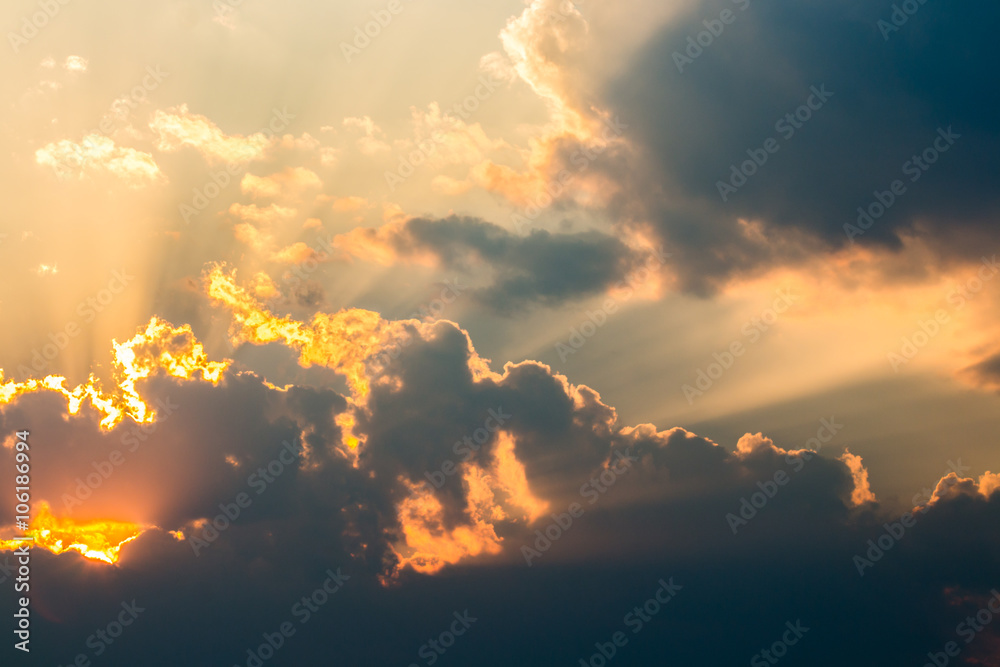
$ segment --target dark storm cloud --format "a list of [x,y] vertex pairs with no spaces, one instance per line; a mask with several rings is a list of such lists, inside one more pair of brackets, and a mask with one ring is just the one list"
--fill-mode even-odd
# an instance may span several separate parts
[[[456,464],[467,460],[488,467],[496,440],[493,436],[484,442],[463,443],[491,420],[503,419],[502,428],[517,438],[517,458],[524,464],[531,489],[545,497],[575,492],[577,479],[585,478],[608,457],[611,445],[608,427],[596,434],[595,427],[613,421],[613,410],[600,402],[596,393],[584,388],[569,396],[564,380],[553,376],[549,367],[531,361],[509,366],[500,381],[490,377],[474,380],[469,368],[470,348],[468,339],[450,323],[437,323],[435,339],[417,341],[385,370],[402,382],[402,386],[376,385],[369,400],[370,414],[361,421],[368,440],[361,458],[366,467],[376,471],[381,480],[392,480],[401,475],[412,482],[429,482],[427,472],[440,471],[448,460]],[[466,491],[460,474],[451,473],[443,482],[437,494],[451,520],[466,507]]]
[[[623,220],[651,221],[670,247],[684,248],[678,259],[686,287],[703,290],[729,276],[778,262],[795,261],[815,246],[838,248],[850,242],[843,225],[857,223],[859,206],[867,208],[898,179],[906,189],[854,242],[897,247],[900,232],[920,230],[944,253],[970,257],[995,233],[1000,177],[994,158],[1000,148],[998,75],[990,64],[1000,59],[1000,48],[993,32],[1000,13],[996,5],[968,6],[943,3],[909,3],[920,9],[885,40],[877,21],[891,21],[894,4],[840,0],[777,6],[761,2],[701,2],[685,20],[671,24],[644,47],[628,71],[609,88],[610,103],[629,123],[628,137],[645,155],[646,163],[622,176],[625,192],[615,209]],[[751,159],[750,150],[764,163],[722,201],[718,182],[730,183],[732,167]],[[740,217],[764,222],[769,235],[768,244],[745,234],[735,222]],[[936,141],[940,151],[934,164],[921,165],[912,160],[926,151],[932,160]],[[810,103],[799,120],[785,118]],[[721,34],[713,38],[703,22],[707,20]],[[702,32],[705,46],[688,46]],[[677,59],[690,49],[690,62]],[[728,25],[718,22],[725,9]]]
[[389,231],[386,243],[402,258],[430,252],[447,268],[473,272],[486,268],[492,275],[491,285],[473,290],[476,298],[494,310],[504,313],[512,313],[537,304],[554,305],[602,292],[621,280],[644,259],[615,237],[595,232],[553,234],[543,230],[534,230],[526,236],[519,236],[497,225],[474,218],[452,216],[444,219],[414,218]]
[[[354,433],[366,437],[356,467],[344,451],[336,418],[348,404],[332,390],[296,387],[275,391],[253,374],[230,372],[220,386],[158,378],[143,383],[144,395],[179,406],[152,430],[142,446],[89,501],[126,515],[135,501],[160,525],[124,548],[117,568],[36,550],[33,565],[36,659],[65,665],[84,652],[97,664],[240,664],[286,621],[295,629],[267,664],[425,665],[419,651],[467,610],[476,620],[441,658],[441,664],[528,665],[579,664],[621,629],[628,639],[615,664],[744,664],[783,635],[786,621],[810,628],[789,653],[788,664],[842,665],[920,664],[921,656],[955,639],[955,627],[998,583],[1000,495],[987,499],[973,481],[942,483],[934,504],[879,554],[869,555],[869,540],[881,540],[900,516],[871,502],[857,508],[849,501],[855,484],[847,465],[828,456],[786,451],[762,436],[745,436],[733,450],[681,429],[627,428],[593,390],[573,385],[535,361],[508,365],[501,376],[471,372],[475,362],[468,337],[451,323],[437,322],[381,365]],[[404,570],[388,581],[396,560],[389,547],[401,533],[396,507],[408,492],[400,478],[417,482],[455,456],[454,443],[481,428],[491,411],[504,415],[502,429],[512,434],[532,492],[549,502],[549,510],[536,521],[498,520],[501,554],[462,562],[431,577]],[[4,423],[28,426],[40,453],[35,472],[39,496],[52,499],[119,441],[122,428],[98,434],[91,414],[63,419],[64,405],[50,396],[33,395],[3,409]],[[304,465],[290,466],[200,554],[164,532],[196,517],[214,516],[246,486],[247,474],[279,456],[285,439],[306,450]],[[468,524],[469,487],[455,474],[440,488],[427,485],[445,508],[444,530]],[[132,600],[145,610],[100,657],[86,642]],[[349,578],[307,618],[294,606],[340,568]],[[644,605],[670,579],[682,587],[673,600],[635,631],[634,607]],[[469,460],[485,465],[497,446],[494,431]],[[989,645],[997,626],[988,626],[962,656]],[[13,590],[0,583],[0,604],[13,609]],[[0,474],[10,473],[10,453],[4,449]],[[859,574],[858,554],[874,561]]]

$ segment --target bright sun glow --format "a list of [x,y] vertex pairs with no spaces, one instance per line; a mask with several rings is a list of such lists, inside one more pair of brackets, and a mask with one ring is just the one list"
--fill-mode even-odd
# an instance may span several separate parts
[[[109,520],[78,522],[72,519],[55,517],[46,503],[40,503],[36,508],[34,517],[26,534],[34,538],[33,545],[57,554],[73,551],[77,552],[87,558],[113,564],[118,563],[121,547],[135,539],[145,532],[146,527],[132,523]],[[24,545],[25,542],[14,540],[0,540],[0,550],[13,550]]]

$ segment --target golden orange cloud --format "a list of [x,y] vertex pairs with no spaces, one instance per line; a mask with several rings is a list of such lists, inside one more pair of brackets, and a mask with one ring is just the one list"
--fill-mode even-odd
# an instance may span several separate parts
[[34,516],[25,535],[32,537],[33,541],[23,541],[14,539],[0,540],[0,550],[14,550],[25,545],[45,549],[54,554],[76,552],[87,558],[110,564],[118,563],[121,548],[144,533],[149,527],[131,523],[109,520],[78,522],[68,518],[60,518],[53,516],[47,503],[41,502],[34,509]]
[[71,389],[65,387],[66,377],[50,375],[45,378],[3,382],[3,373],[0,369],[0,404],[11,403],[24,394],[47,391],[61,394],[67,399],[69,414],[77,414],[85,402],[89,402],[102,416],[100,427],[109,430],[121,422],[126,416],[138,423],[149,423],[155,419],[155,414],[138,393],[136,383],[158,371],[183,379],[200,379],[215,384],[219,382],[230,362],[210,362],[201,344],[195,339],[189,326],[174,327],[154,316],[143,331],[123,343],[112,340],[115,390],[109,393],[104,392],[100,381],[93,375],[83,384]]
[[859,506],[865,503],[872,502],[876,502],[876,498],[870,487],[869,476],[867,469],[865,468],[861,457],[845,450],[844,454],[837,459],[845,463],[850,471],[854,482],[851,501],[855,506]]
[[294,197],[299,195],[305,190],[311,188],[318,188],[322,186],[322,182],[316,173],[306,168],[300,167],[289,167],[281,171],[262,178],[253,174],[245,174],[241,181],[241,191],[255,198],[266,198],[273,199],[281,197]]

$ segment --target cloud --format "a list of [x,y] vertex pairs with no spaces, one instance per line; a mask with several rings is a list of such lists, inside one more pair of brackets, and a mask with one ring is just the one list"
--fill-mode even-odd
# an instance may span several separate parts
[[[570,131],[578,129],[583,123],[581,110],[586,105],[579,97],[579,87],[572,85],[572,77],[568,74],[585,47],[589,26],[575,5],[557,0],[532,0],[522,14],[510,19],[499,36],[511,68],[538,95],[549,105],[555,122]],[[489,56],[484,63],[488,69],[498,70],[498,56]]]
[[[232,319],[231,340],[235,345],[267,345],[293,367],[319,366],[347,376],[347,394],[331,386],[305,386],[208,358],[189,331],[162,324],[154,344],[133,346],[148,371],[136,387],[158,415],[144,427],[125,421],[102,427],[89,407],[71,416],[56,392],[30,391],[0,409],[2,425],[19,424],[47,442],[33,482],[33,495],[83,522],[99,517],[149,526],[143,534],[122,546],[118,568],[40,549],[32,555],[33,574],[51,584],[33,592],[34,620],[50,639],[37,650],[57,660],[122,600],[136,600],[151,620],[129,628],[131,640],[114,646],[116,660],[127,661],[157,645],[159,657],[142,664],[177,664],[192,649],[219,663],[236,662],[289,615],[292,601],[321,585],[324,570],[340,568],[351,577],[342,592],[284,648],[283,659],[304,663],[335,650],[344,660],[386,663],[397,653],[407,655],[434,633],[412,618],[394,615],[421,599],[430,625],[457,609],[483,610],[476,641],[468,643],[469,664],[507,665],[530,653],[538,664],[571,663],[611,634],[626,612],[652,595],[660,578],[683,585],[674,608],[651,620],[659,629],[629,643],[630,659],[731,664],[759,650],[760,641],[797,617],[811,630],[796,651],[812,665],[838,665],[859,652],[874,661],[916,660],[953,638],[957,597],[975,604],[994,586],[1000,482],[988,472],[977,481],[949,474],[911,527],[860,577],[851,559],[869,552],[902,511],[853,500],[864,486],[860,459],[837,460],[755,434],[742,437],[732,450],[682,428],[624,425],[598,394],[536,362],[509,363],[496,373],[477,354],[467,334],[452,323],[389,322],[368,311],[319,312],[308,323],[272,314],[256,299],[271,296],[269,285],[254,275],[245,289],[220,268],[205,275],[209,297]],[[252,500],[195,554],[194,541],[243,492]],[[212,638],[206,645],[171,642],[180,608]],[[189,371],[164,373],[153,368],[171,357],[189,359]],[[573,600],[580,591],[609,614],[596,619]],[[88,487],[87,476],[106,464],[114,471]],[[741,512],[748,518],[734,535],[726,516]],[[731,627],[726,642],[715,641],[713,621]],[[210,589],[218,593],[191,608],[191,594]],[[210,382],[194,379],[209,363],[219,370]],[[385,641],[354,641],[362,630]],[[0,508],[0,524],[12,520],[10,506]],[[980,641],[987,647],[997,634],[991,626]],[[284,450],[294,452],[293,462],[277,465]],[[571,632],[581,640],[568,646],[561,634]],[[236,631],[219,635],[220,619]],[[125,460],[108,463],[116,449]]]
[[[87,406],[72,416],[57,391],[29,391],[2,406],[0,422],[45,429],[47,461],[37,464],[32,492],[75,520],[110,519],[149,527],[121,548],[118,568],[39,549],[32,556],[33,575],[52,584],[33,593],[35,621],[51,640],[37,648],[47,660],[93,630],[95,617],[134,597],[151,620],[128,629],[135,642],[114,645],[116,660],[127,661],[155,644],[165,665],[182,661],[190,645],[170,642],[181,607],[213,637],[199,652],[218,663],[238,661],[289,614],[290,589],[308,594],[326,569],[340,568],[352,578],[313,623],[343,632],[303,631],[283,649],[289,662],[307,662],[334,650],[347,661],[392,662],[395,652],[410,653],[434,631],[392,613],[423,598],[422,615],[448,617],[455,608],[486,609],[467,663],[505,666],[530,653],[546,665],[585,657],[627,610],[651,596],[659,579],[671,577],[682,586],[675,611],[661,612],[655,632],[629,646],[631,659],[730,664],[759,650],[759,641],[795,617],[811,629],[797,650],[811,665],[838,665],[860,650],[872,660],[917,659],[953,637],[956,604],[975,604],[993,585],[1000,499],[998,476],[986,473],[978,481],[951,474],[939,483],[931,503],[862,578],[851,560],[867,553],[901,511],[877,505],[859,457],[830,458],[750,433],[730,449],[684,429],[625,425],[597,393],[536,362],[509,363],[496,373],[476,352],[467,334],[450,322],[387,321],[367,310],[316,313],[310,322],[273,314],[258,301],[274,297],[275,284],[254,274],[245,288],[220,267],[206,273],[207,294],[231,320],[234,345],[268,345],[283,361],[276,368],[319,366],[347,378],[345,394],[329,378],[319,386],[302,386],[291,375],[266,378],[224,360],[209,360],[190,330],[159,323],[120,351],[134,350],[138,393],[158,412],[143,428],[127,420],[102,426]],[[210,523],[243,492],[252,502],[194,554]],[[594,604],[617,611],[594,621],[572,600],[583,589]],[[732,628],[726,642],[713,641],[713,619]],[[210,588],[218,593],[192,609],[189,596]],[[726,516],[740,512],[748,518],[734,535]],[[355,643],[362,628],[387,640]],[[84,480],[104,465],[113,471],[92,484]],[[569,646],[552,628],[586,639]],[[977,645],[989,646],[997,634],[991,627]],[[218,635],[219,618],[239,630]],[[276,466],[284,450],[294,452],[293,462]],[[0,524],[12,520],[10,506],[0,508]],[[849,630],[855,639],[848,649],[840,639]],[[212,382],[196,379],[211,368]],[[116,449],[124,462],[108,462]]]
[[[605,44],[628,16],[644,11],[638,2],[615,10],[586,11],[554,0],[535,0],[501,32],[502,51],[484,58],[481,66],[501,80],[515,76],[546,102],[551,120],[520,153],[521,165],[484,155],[464,179],[441,174],[432,181],[436,192],[459,195],[475,185],[502,195],[521,208],[554,201],[594,208],[613,221],[622,237],[636,232],[683,251],[672,268],[679,289],[704,295],[779,267],[808,267],[811,259],[864,249],[880,262],[911,254],[914,248],[930,248],[934,264],[976,260],[984,244],[995,244],[992,221],[1000,210],[993,170],[978,147],[1000,143],[1000,128],[984,113],[991,88],[975,80],[969,54],[993,54],[998,48],[976,18],[942,6],[921,12],[887,40],[877,25],[885,12],[852,0],[798,6],[791,11],[741,3],[708,1],[677,3],[656,13],[629,57]],[[728,8],[738,19],[688,64],[682,62],[688,37],[707,30],[703,22]],[[882,214],[858,228],[859,208],[871,208],[897,179],[905,189]],[[740,167],[772,137],[779,148],[748,177],[733,176],[732,166]],[[594,64],[594,50],[615,61],[613,75]],[[792,36],[826,25],[820,38],[804,44]],[[943,58],[928,62],[925,45],[937,44]],[[609,138],[601,135],[609,121],[624,128]],[[720,182],[733,190],[720,197]],[[950,72],[962,72],[959,85]],[[810,116],[803,123],[794,114]]]
[[648,258],[648,254],[628,247],[617,238],[595,232],[557,234],[536,230],[526,237],[518,236],[501,227],[478,219],[454,217],[440,219],[411,218],[374,229],[358,228],[335,238],[334,245],[349,255],[388,265],[398,262],[415,262],[471,272],[478,265],[486,265],[493,273],[493,284],[475,290],[478,300],[498,311],[510,313],[538,304],[553,305],[608,290]]
[[960,497],[974,497],[978,496],[989,499],[1000,487],[1000,476],[987,472],[977,480],[970,478],[960,478],[957,473],[952,472],[939,480],[928,504],[934,504],[946,499],[954,499]]
[[247,136],[226,134],[213,122],[205,116],[191,113],[186,104],[171,109],[155,111],[149,127],[157,134],[157,146],[159,150],[171,152],[185,147],[192,147],[204,156],[209,163],[234,163],[239,164],[261,159],[274,141],[264,133],[258,132]]
[[262,231],[253,224],[245,223],[239,223],[234,226],[234,237],[241,242],[258,252],[265,252],[273,245],[273,237],[268,233]]
[[963,374],[969,377],[977,384],[995,391],[1000,391],[1000,352],[989,356],[968,368],[963,370]]
[[[703,2],[653,36],[616,80],[607,86],[604,102],[630,124],[626,136],[635,153],[631,169],[597,163],[596,169],[619,171],[623,195],[611,213],[624,223],[654,230],[668,245],[684,248],[680,274],[684,288],[703,292],[718,288],[731,278],[857,244],[901,252],[905,235],[926,239],[940,255],[961,259],[977,258],[984,242],[996,243],[992,222],[1000,208],[996,176],[985,155],[1000,145],[1000,126],[985,111],[992,88],[979,79],[973,64],[995,57],[999,46],[981,26],[988,16],[963,14],[949,5],[926,6],[887,40],[877,27],[890,11],[853,0],[806,4],[781,9],[751,3],[744,10],[721,2]],[[735,12],[735,22],[686,64],[682,59],[689,37],[706,29],[702,22],[728,8]],[[740,220],[757,223],[767,240],[782,239],[778,248],[740,233]],[[844,226],[858,225],[858,208],[875,210],[876,217],[860,235],[848,233]],[[897,179],[902,189],[882,215],[874,205]],[[766,163],[746,166],[749,176],[732,174],[754,155]],[[759,154],[767,139],[775,139],[776,153]],[[721,195],[719,183],[737,186]],[[797,38],[804,32],[815,36],[806,42]]]
[[85,72],[88,68],[88,61],[83,57],[75,55],[72,55],[67,57],[63,65],[65,69],[71,72]]
[[845,450],[844,454],[840,458],[848,467],[851,472],[854,482],[854,489],[852,493],[851,500],[854,505],[860,505],[871,502],[876,502],[876,498],[870,487],[868,472],[864,467],[861,457]]
[[477,165],[486,159],[489,154],[499,150],[513,148],[503,139],[490,139],[479,123],[469,124],[452,114],[442,112],[439,104],[435,102],[428,105],[427,111],[415,107],[411,108],[411,118],[414,134],[414,139],[398,142],[400,150],[405,154],[414,150],[421,150],[426,153],[429,164],[438,167],[455,164]]
[[283,171],[264,177],[257,176],[249,173],[244,175],[241,181],[241,192],[251,195],[254,199],[261,198],[273,199],[298,197],[304,190],[322,187],[322,180],[312,171],[303,167],[288,167]]
[[[711,425],[628,423],[600,393],[535,360],[487,360],[456,322],[392,321],[369,309],[315,310],[316,294],[292,294],[258,268],[318,258],[297,236],[327,205],[351,218],[370,211],[361,198],[292,201],[318,187],[318,175],[280,165],[243,179],[244,203],[224,202],[243,247],[222,249],[254,267],[239,279],[226,267],[209,267],[199,297],[193,280],[178,307],[166,278],[153,284],[178,326],[155,320],[77,388],[63,378],[0,384],[0,428],[32,431],[32,496],[75,524],[141,526],[142,534],[122,544],[117,566],[40,548],[32,550],[32,618],[37,662],[67,664],[133,600],[144,612],[103,657],[108,665],[259,664],[249,655],[289,620],[295,630],[269,664],[426,664],[428,638],[438,638],[463,610],[479,618],[440,663],[484,666],[597,664],[620,628],[628,644],[616,647],[618,664],[746,665],[798,619],[811,629],[789,652],[788,665],[919,664],[960,637],[955,627],[984,608],[1000,578],[1000,476],[989,472],[946,475],[917,514],[882,491],[887,465],[903,481],[913,461],[855,456],[835,444],[820,452],[775,430],[712,438]],[[834,274],[866,291],[868,278],[925,279],[995,236],[987,221],[993,187],[991,101],[969,82],[991,60],[975,58],[994,25],[930,3],[885,45],[876,29],[877,8],[836,0],[837,17],[817,2],[776,10],[756,2],[682,75],[671,77],[672,51],[731,2],[690,4],[690,13],[660,32],[606,90],[582,68],[604,8],[536,0],[504,30],[504,54],[482,61],[496,76],[537,90],[552,114],[545,128],[516,128],[538,140],[524,149],[500,144],[497,134],[422,113],[418,130],[446,132],[438,159],[470,168],[429,177],[437,191],[459,195],[478,185],[526,207],[592,146],[599,119],[620,115],[626,130],[551,200],[554,215],[573,205],[613,223],[608,233],[514,232],[474,217],[410,218],[395,203],[382,206],[384,225],[340,235],[337,243],[347,256],[392,265],[410,262],[471,276],[473,297],[498,313],[516,313],[615,290],[663,243],[677,258],[654,265],[689,291],[707,293],[759,272],[791,265]],[[851,246],[838,227],[907,157],[895,154],[953,115],[951,96],[966,100],[962,141],[895,206]],[[719,173],[772,130],[775,117],[827,72],[842,76],[836,96],[723,207],[712,190]],[[274,144],[224,132],[210,120],[178,109],[160,113],[158,150],[193,149],[212,162],[260,160]],[[291,609],[339,568],[351,578],[302,625]],[[953,661],[988,665],[996,661],[1000,624],[992,622]],[[390,143],[368,117],[340,131],[361,151],[383,156]],[[304,136],[280,145],[332,164],[337,153]],[[384,296],[366,277],[341,266],[347,296],[356,284],[367,304]],[[898,292],[890,314],[945,299],[930,288],[918,294]],[[607,371],[625,373],[634,367],[635,351],[610,349],[604,360]],[[812,312],[828,337],[837,320],[821,287]],[[649,617],[656,591],[665,579],[683,585],[676,599]],[[0,608],[16,608],[15,593],[0,549]],[[12,471],[16,435],[0,445],[0,475]],[[614,9],[649,30],[650,17],[629,2]],[[995,358],[989,356],[973,368],[983,382],[998,380]],[[93,155],[69,173],[114,173]],[[0,504],[0,538],[10,537],[13,503]],[[964,321],[952,327],[967,349],[996,351],[968,338]],[[167,253],[189,267],[188,246],[171,242]],[[155,169],[127,177],[147,184],[163,176]],[[206,243],[231,241],[208,223]],[[944,447],[978,446],[946,433]],[[901,63],[900,50],[922,61],[923,70]],[[60,257],[58,283],[74,269]],[[810,262],[840,252],[827,267]],[[873,561],[859,573],[855,558]],[[942,220],[954,213],[952,235]]]
[[164,182],[166,179],[152,155],[132,148],[117,145],[113,139],[97,134],[88,134],[79,143],[68,140],[63,140],[48,144],[35,152],[36,162],[40,165],[51,167],[60,175],[75,175],[79,178],[89,175],[103,173],[112,175],[126,182],[129,186],[137,188],[153,183]]
[[277,251],[271,254],[270,260],[282,264],[289,264],[300,265],[309,260],[320,261],[322,257],[320,252],[306,244],[302,242],[296,242]]
[[334,199],[332,206],[333,210],[339,212],[348,212],[360,210],[370,206],[368,200],[362,197],[354,196],[350,196]]
[[362,133],[362,135],[356,141],[356,145],[361,152],[366,155],[374,155],[383,152],[390,151],[390,146],[380,137],[384,137],[384,133],[374,122],[369,116],[362,117],[351,117],[343,119],[343,126]]
[[229,214],[260,227],[276,226],[289,221],[297,215],[296,209],[282,206],[273,203],[262,207],[255,204],[245,204],[233,203],[229,209]]

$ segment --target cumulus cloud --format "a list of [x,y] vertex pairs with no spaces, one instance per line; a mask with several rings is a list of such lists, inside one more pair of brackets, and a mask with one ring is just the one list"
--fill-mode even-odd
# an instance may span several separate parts
[[[577,664],[609,642],[626,614],[643,607],[665,579],[683,585],[677,597],[620,646],[619,664],[744,664],[797,618],[810,629],[788,660],[816,666],[920,664],[956,637],[956,625],[985,607],[1000,576],[1000,474],[947,474],[921,507],[895,507],[855,453],[823,450],[761,432],[713,441],[701,427],[626,423],[599,393],[534,360],[491,363],[454,322],[393,321],[364,308],[314,312],[314,283],[293,294],[262,272],[237,275],[216,265],[203,275],[204,302],[189,288],[191,327],[154,323],[162,335],[148,347],[114,343],[129,372],[105,392],[97,376],[71,391],[62,378],[0,384],[0,427],[33,433],[32,495],[64,520],[126,522],[142,528],[113,567],[70,552],[33,551],[32,619],[37,660],[65,665],[91,632],[117,617],[122,601],[136,600],[144,614],[108,652],[108,664],[256,664],[247,655],[288,620],[296,623],[274,664],[407,664],[464,609],[480,619],[446,657],[456,664],[494,666]],[[442,131],[441,164],[470,166],[468,177],[434,177],[436,190],[458,195],[477,185],[526,206],[580,158],[586,166],[552,202],[605,207],[615,233],[516,233],[474,217],[408,218],[397,204],[383,204],[384,226],[350,231],[335,239],[344,256],[391,265],[408,262],[475,275],[474,298],[505,315],[613,290],[637,271],[676,273],[682,288],[705,294],[736,278],[852,247],[843,266],[907,249],[899,234],[917,235],[939,254],[960,258],[992,235],[995,122],[988,88],[975,85],[983,63],[967,55],[995,50],[990,18],[930,4],[887,44],[876,31],[877,9],[848,0],[775,9],[756,3],[682,74],[671,55],[706,18],[739,3],[682,3],[691,10],[664,28],[603,91],[577,67],[595,27],[570,3],[533,0],[502,32],[503,53],[485,57],[481,66],[501,79],[526,84],[547,102],[551,120],[527,150],[513,149],[475,126],[451,122],[433,106],[415,116],[416,139]],[[268,261],[286,264],[318,259],[314,249],[283,234],[323,226],[296,198],[322,186],[313,170],[278,167],[242,178],[241,191],[254,201],[226,207],[237,239]],[[276,142],[264,133],[229,135],[208,119],[181,107],[157,113],[151,125],[161,152],[192,148],[211,163],[259,161]],[[941,122],[963,134],[961,143],[851,247],[841,228]],[[715,181],[811,86],[825,81],[837,94],[727,203],[716,200]],[[39,164],[147,183],[163,178],[152,156],[108,142],[51,143],[35,155]],[[345,132],[363,154],[383,155],[391,145],[368,116],[345,120]],[[291,606],[342,569],[347,583],[300,627]],[[995,663],[1000,633],[993,622],[960,649],[967,664]],[[338,154],[305,136],[280,140],[282,149],[311,151],[328,167]],[[318,200],[337,213],[354,215],[379,203],[348,197]],[[627,128],[597,152],[593,140],[620,113]],[[985,385],[1000,376],[994,356],[970,369]],[[12,535],[13,505],[0,503],[0,540]],[[13,439],[0,445],[0,475],[13,471]],[[0,607],[15,608],[15,592],[0,570]],[[495,159],[498,149],[518,152],[518,168]],[[661,241],[678,255],[669,265],[654,249]],[[299,309],[295,316],[276,311],[290,297]],[[252,501],[228,517],[241,493]]]
[[[522,14],[510,19],[500,34],[500,39],[511,69],[550,105],[556,123],[570,131],[579,130],[584,123],[581,111],[587,106],[581,98],[579,87],[572,85],[572,69],[579,64],[579,57],[585,46],[589,26],[579,11],[573,4],[555,0],[532,0]],[[497,56],[490,56],[483,62],[487,69],[504,71],[499,65]]]
[[365,116],[363,117],[351,117],[343,119],[343,126],[361,134],[356,140],[356,144],[358,148],[363,154],[372,155],[390,150],[390,146],[383,140],[384,133],[370,117]]
[[[186,381],[155,369],[166,357],[151,349],[149,373],[137,385],[143,399],[158,406],[156,419],[142,428],[127,420],[103,429],[88,409],[68,416],[66,401],[43,390],[27,393],[0,409],[2,425],[18,424],[47,439],[35,468],[34,493],[66,516],[126,519],[150,528],[122,547],[119,567],[39,550],[32,558],[34,576],[53,584],[32,594],[40,625],[54,640],[38,647],[46,655],[71,637],[92,631],[93,616],[133,596],[153,620],[129,630],[138,642],[114,647],[122,661],[155,644],[166,664],[184,659],[187,644],[162,641],[176,630],[178,608],[188,609],[184,622],[215,628],[220,617],[239,630],[214,637],[207,654],[216,662],[234,662],[289,613],[289,587],[306,595],[322,583],[325,570],[341,568],[351,579],[313,624],[340,632],[306,631],[286,648],[288,660],[306,661],[334,649],[346,659],[382,662],[425,630],[387,620],[385,614],[424,598],[424,615],[491,604],[491,623],[518,628],[524,639],[492,649],[468,645],[475,664],[508,665],[527,650],[564,663],[591,649],[552,638],[552,619],[599,641],[616,615],[653,595],[658,579],[671,577],[683,587],[677,612],[655,621],[676,631],[650,633],[635,657],[693,661],[706,654],[730,664],[791,617],[816,630],[799,649],[810,664],[837,665],[862,648],[872,660],[917,659],[951,637],[956,588],[972,599],[987,593],[993,581],[1000,501],[996,474],[969,481],[952,474],[939,483],[934,499],[862,578],[851,563],[899,517],[874,502],[854,502],[866,483],[857,457],[832,458],[779,444],[760,433],[743,436],[732,450],[684,429],[625,425],[593,389],[577,385],[538,362],[508,363],[498,373],[479,357],[466,333],[450,322],[387,321],[368,311],[319,312],[309,323],[270,313],[259,300],[273,297],[274,284],[253,275],[245,288],[220,267],[205,274],[208,295],[232,319],[231,340],[237,345],[275,345],[292,365],[324,367],[346,377],[348,390],[295,384],[223,362],[213,381]],[[210,521],[243,492],[253,500],[223,531],[205,532]],[[570,593],[619,610],[609,619],[587,621]],[[125,459],[88,492],[86,478],[114,449]],[[393,640],[359,645],[348,630],[362,625]],[[209,588],[219,593],[191,608],[189,595]],[[728,642],[711,642],[720,621],[731,628]],[[499,591],[507,591],[518,603],[495,605]],[[743,512],[736,535],[726,515]],[[855,640],[848,649],[839,638],[850,628]],[[187,330],[183,349],[200,350]],[[8,464],[14,452],[5,446],[0,455]],[[212,363],[199,350],[197,366]],[[0,523],[13,519],[5,505]],[[858,621],[858,613],[884,622]]]
[[157,134],[157,146],[159,150],[171,152],[186,147],[193,148],[203,155],[209,163],[245,163],[262,158],[267,150],[273,144],[273,139],[263,132],[257,132],[246,136],[226,134],[212,121],[205,116],[191,113],[186,104],[167,110],[156,110],[150,122],[150,128]]
[[[482,59],[482,68],[501,81],[515,77],[546,102],[551,120],[513,162],[484,153],[464,179],[442,174],[434,180],[435,191],[456,196],[476,186],[499,193],[521,208],[545,199],[596,207],[623,229],[655,237],[680,250],[674,272],[680,289],[704,295],[775,268],[807,266],[810,259],[859,248],[875,250],[876,262],[926,245],[937,264],[977,259],[983,244],[995,243],[991,229],[1000,207],[993,171],[978,148],[1000,142],[1000,129],[981,110],[988,107],[992,87],[978,82],[969,58],[988,59],[998,48],[976,17],[942,6],[920,14],[887,40],[878,27],[884,12],[853,0],[776,9],[737,4],[733,26],[693,58],[684,55],[688,37],[706,30],[703,22],[733,4],[711,0],[673,4],[641,31],[644,39],[628,60],[617,63],[613,77],[592,64],[590,51],[606,47],[594,42],[593,16],[617,25],[619,18],[644,12],[640,2],[612,11],[588,11],[554,0],[534,0],[500,32],[502,50]],[[882,214],[866,219],[857,210],[872,207],[897,179],[905,189]],[[747,166],[750,176],[733,175],[773,137],[778,147],[765,164]],[[929,65],[924,59],[926,44],[937,44],[943,58]],[[827,25],[818,39],[805,43],[791,36]],[[624,128],[609,138],[601,135],[608,122]]]
[[431,103],[426,110],[411,107],[411,120],[414,133],[414,139],[398,142],[400,151],[405,153],[419,148],[429,154],[426,158],[431,165],[438,167],[453,164],[477,165],[495,151],[513,147],[501,139],[491,139],[485,132],[479,123],[467,123],[453,114],[443,113],[438,103]]
[[117,145],[113,139],[97,134],[89,134],[79,142],[64,140],[48,144],[35,152],[35,159],[38,164],[53,168],[59,176],[74,175],[81,178],[89,174],[104,173],[114,175],[133,187],[138,187],[167,180],[151,154],[132,148]]
[[[1000,127],[984,113],[992,87],[981,83],[971,63],[996,56],[997,42],[978,27],[987,17],[965,14],[945,5],[924,8],[887,40],[877,26],[887,11],[852,0],[821,4],[809,3],[787,8],[755,6],[735,10],[736,21],[689,63],[683,60],[688,37],[706,29],[702,21],[728,7],[730,3],[702,2],[653,36],[606,92],[605,103],[629,120],[628,141],[636,153],[632,170],[598,163],[596,169],[619,170],[624,195],[612,210],[620,221],[655,230],[670,245],[683,246],[682,285],[696,291],[710,291],[734,277],[854,245],[902,251],[906,235],[928,239],[939,255],[976,259],[998,212],[996,173],[984,157],[1000,140]],[[739,220],[755,221],[769,240],[784,239],[777,247],[740,233]],[[903,188],[883,215],[873,206],[897,179]],[[734,174],[763,147],[769,138],[777,150],[744,169],[751,175]],[[857,208],[876,212],[870,223]],[[928,48],[940,55],[931,63],[925,57]],[[805,31],[815,37],[805,42],[796,37]]]
[[1000,487],[1000,476],[987,472],[977,479],[959,477],[956,472],[951,472],[939,480],[928,503],[933,504],[945,499],[953,499],[961,496],[990,498]]

